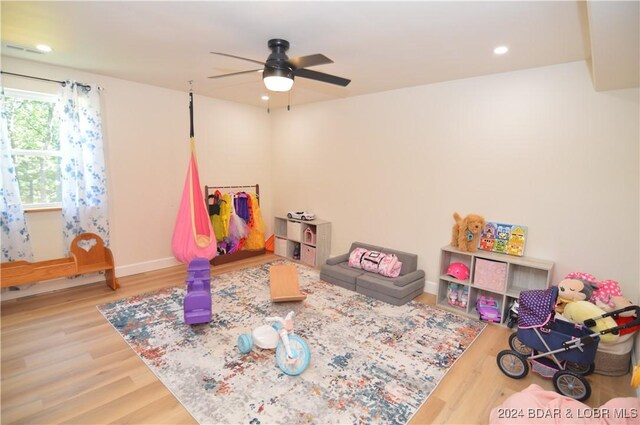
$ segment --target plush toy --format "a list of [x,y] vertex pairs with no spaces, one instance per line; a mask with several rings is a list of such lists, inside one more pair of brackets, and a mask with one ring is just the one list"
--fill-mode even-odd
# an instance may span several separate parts
[[583,279],[575,278],[565,278],[557,284],[559,291],[558,296],[561,300],[566,302],[577,301],[589,301],[595,290],[600,289],[595,284]]
[[[588,301],[576,301],[567,303],[564,308],[563,316],[570,321],[574,323],[581,324],[586,320],[603,315],[605,312],[601,309]],[[609,317],[596,320],[596,326],[589,329],[596,331],[600,331],[616,327],[617,325],[613,318]],[[603,343],[613,343],[617,341],[618,335],[610,334],[601,335],[600,338]]]
[[452,229],[452,234],[451,245],[465,252],[473,252],[477,251],[478,241],[481,233],[485,225],[485,220],[482,216],[475,214],[470,214],[463,218],[456,212],[454,212],[453,217],[456,222]]
[[[631,301],[625,298],[622,293],[618,282],[613,280],[605,280],[597,284],[599,289],[595,290],[591,297],[590,301],[607,312],[609,312],[633,305]],[[631,317],[634,315],[634,311],[630,311],[619,315],[623,317]]]
[[587,281],[594,284],[598,281],[597,280],[592,274],[583,272],[571,272],[565,276],[565,279],[571,279],[576,278]]

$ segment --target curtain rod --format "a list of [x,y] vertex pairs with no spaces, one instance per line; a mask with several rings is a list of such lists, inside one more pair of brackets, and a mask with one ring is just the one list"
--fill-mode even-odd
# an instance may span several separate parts
[[[14,76],[26,78],[43,81],[56,83],[61,84],[64,88],[68,82],[64,81],[56,80],[38,77],[22,74],[13,73],[4,71],[0,71],[0,74],[4,74]],[[89,90],[92,89],[90,85],[80,83],[76,83],[76,84]]]

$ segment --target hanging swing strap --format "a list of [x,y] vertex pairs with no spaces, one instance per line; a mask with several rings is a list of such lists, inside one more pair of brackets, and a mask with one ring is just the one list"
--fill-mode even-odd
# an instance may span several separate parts
[[194,131],[193,112],[193,94],[191,90],[189,93],[189,101],[190,121],[190,138],[194,138]]

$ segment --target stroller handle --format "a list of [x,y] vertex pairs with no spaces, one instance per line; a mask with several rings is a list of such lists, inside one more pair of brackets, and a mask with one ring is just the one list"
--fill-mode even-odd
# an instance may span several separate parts
[[584,326],[590,328],[596,326],[596,320],[603,318],[609,317],[618,318],[620,314],[628,311],[635,311],[635,320],[632,321],[621,326],[617,326],[603,330],[599,332],[600,335],[604,335],[610,333],[617,335],[621,330],[629,328],[640,325],[640,307],[635,305],[631,305],[611,312],[606,313],[600,316],[588,319],[583,322]]

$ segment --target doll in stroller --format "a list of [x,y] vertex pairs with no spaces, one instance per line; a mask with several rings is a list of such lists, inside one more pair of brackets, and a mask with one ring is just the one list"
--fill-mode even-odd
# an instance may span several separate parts
[[[515,379],[525,378],[530,369],[546,378],[552,378],[554,387],[558,393],[580,401],[586,400],[591,394],[591,387],[585,377],[595,370],[594,362],[600,336],[610,333],[617,334],[621,330],[640,324],[640,306],[630,306],[589,319],[580,324],[576,324],[555,318],[555,307],[558,295],[558,287],[552,287],[545,290],[522,291],[519,298],[518,331],[510,336],[509,343],[511,350],[502,350],[497,357],[497,363],[502,372],[509,377]],[[616,318],[622,313],[635,310],[635,320],[626,324],[598,331],[592,331],[588,328],[596,326],[596,320],[606,317]]]

